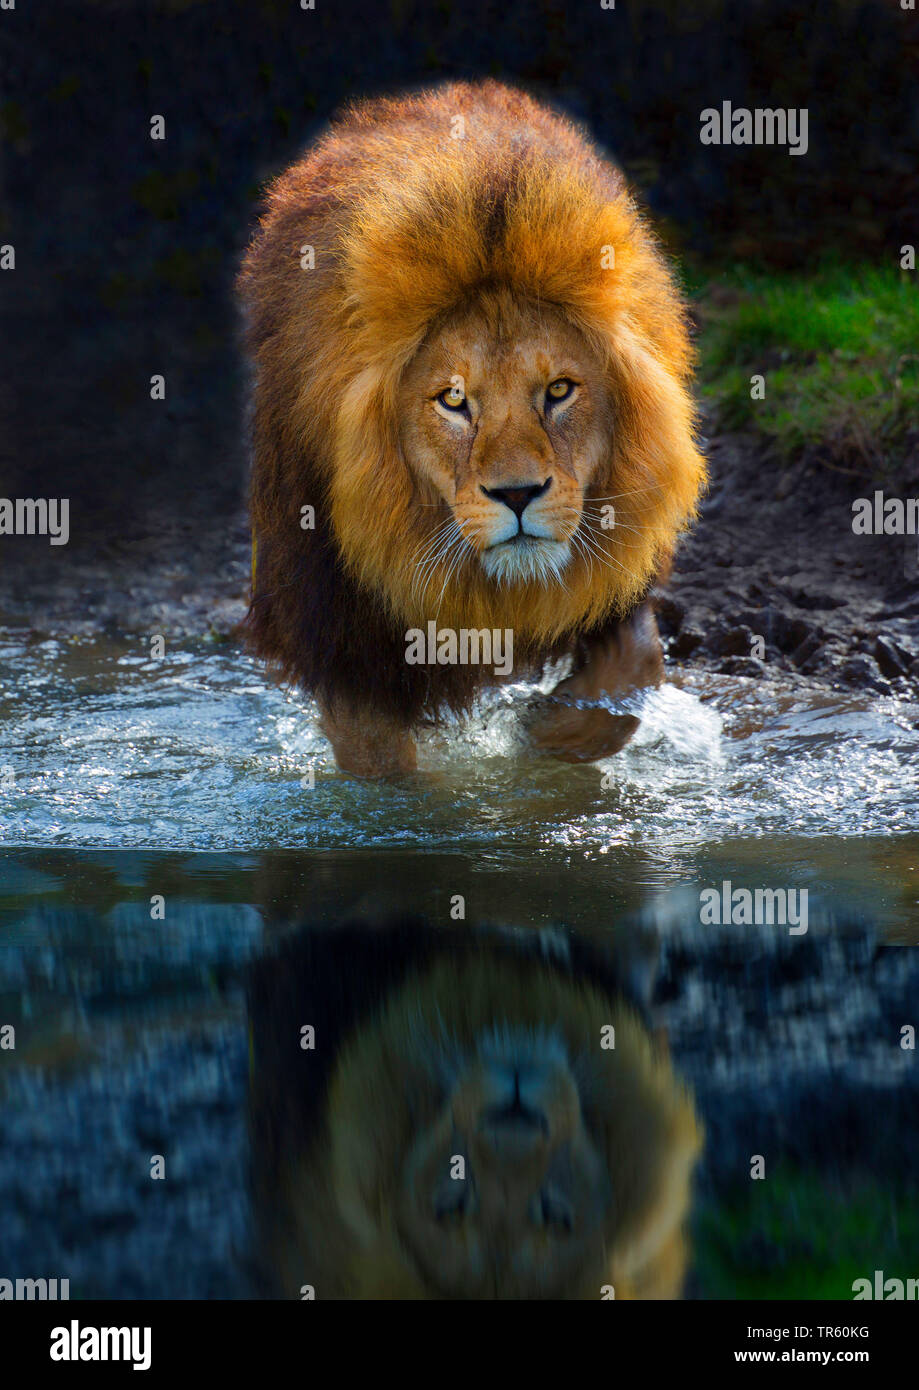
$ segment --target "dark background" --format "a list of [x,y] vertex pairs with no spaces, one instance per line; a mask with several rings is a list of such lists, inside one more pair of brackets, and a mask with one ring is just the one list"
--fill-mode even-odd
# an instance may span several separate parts
[[[919,229],[919,20],[893,0],[827,4],[791,0],[625,3],[603,11],[598,0],[519,3],[323,0],[304,13],[296,0],[42,0],[0,13],[0,240],[16,245],[16,270],[0,279],[0,494],[71,497],[71,547],[114,547],[165,528],[240,516],[246,463],[243,421],[245,385],[231,281],[255,218],[260,190],[347,98],[455,77],[491,75],[522,84],[582,117],[637,181],[668,245],[710,260],[754,259],[794,270],[831,254],[889,260]],[[809,151],[803,158],[756,147],[702,146],[699,111],[725,100],[737,105],[809,108]],[[167,378],[166,402],[151,402],[149,380],[158,371]],[[151,142],[148,122],[154,112],[167,118],[167,139]]]

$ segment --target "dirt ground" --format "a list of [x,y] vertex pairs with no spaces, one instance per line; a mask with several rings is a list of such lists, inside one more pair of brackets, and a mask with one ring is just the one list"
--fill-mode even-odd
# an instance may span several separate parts
[[[919,692],[919,536],[856,536],[852,530],[852,500],[873,495],[874,485],[807,458],[783,470],[771,461],[767,449],[752,437],[721,434],[708,440],[711,486],[696,527],[683,539],[670,586],[660,605],[659,619],[671,657],[729,674],[757,677],[780,668],[790,679],[914,698]],[[909,490],[895,495],[919,495],[918,478]]]

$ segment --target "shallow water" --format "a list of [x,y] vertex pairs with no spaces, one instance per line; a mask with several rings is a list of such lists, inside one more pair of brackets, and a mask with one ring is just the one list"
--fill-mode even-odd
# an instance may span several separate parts
[[909,832],[919,832],[918,733],[905,706],[856,696],[775,694],[757,681],[675,672],[672,683],[644,700],[640,731],[625,751],[604,764],[571,767],[529,752],[517,717],[530,691],[518,684],[490,696],[469,722],[422,736],[419,775],[388,784],[357,781],[337,772],[309,701],[269,680],[260,665],[232,644],[190,643],[155,661],[146,656],[143,641],[18,642],[8,635],[0,644],[0,843],[6,846],[165,848],[443,851],[483,868],[523,866],[531,883],[537,855],[550,885],[565,866],[561,903],[578,899],[572,867],[593,865],[585,884],[589,899],[604,879],[604,901],[663,918],[682,911],[687,882],[721,882],[714,874],[771,885],[808,881],[873,910],[882,926],[909,928],[919,922],[919,859]]
[[[396,911],[448,926],[460,897],[467,925],[564,926],[631,946],[656,928],[673,983],[659,1002],[677,1063],[695,1090],[709,1136],[708,1173],[746,1171],[750,1133],[793,1135],[804,1169],[820,1157],[819,1140],[864,1107],[866,1122],[849,1144],[879,1180],[863,1199],[888,1204],[908,1128],[910,1069],[890,1043],[916,990],[906,951],[876,952],[876,941],[919,943],[919,819],[909,771],[918,739],[905,710],[840,700],[775,700],[751,682],[687,677],[648,698],[638,738],[607,765],[571,768],[528,753],[516,717],[529,692],[521,686],[492,697],[469,724],[425,737],[419,775],[397,783],[363,784],[336,772],[308,701],[271,683],[258,665],[231,645],[192,644],[154,663],[123,642],[7,644],[0,648],[0,837],[0,1023],[15,1022],[18,1042],[0,1081],[4,1161],[0,1165],[0,1270],[67,1275],[74,1297],[252,1297],[258,1290],[250,1265],[247,966],[300,921],[328,927],[354,916],[375,925]],[[728,881],[733,888],[782,887],[809,894],[807,935],[791,935],[788,925],[702,925],[701,894]],[[699,1243],[695,1277],[702,1294],[721,1295],[714,1255],[723,1223],[721,1188],[702,1210],[716,1235]],[[905,1234],[882,1259],[907,1261],[913,1208],[899,1196],[896,1217]],[[173,1180],[150,1199],[149,1154],[167,1154]],[[776,1237],[793,1252],[811,1235],[793,1214]],[[819,1291],[849,1287],[833,1265]],[[794,1270],[788,1282],[806,1292],[808,1273]]]
[[[379,786],[339,775],[308,700],[271,682],[259,664],[231,645],[201,643],[176,650],[156,662],[126,643],[43,641],[26,645],[0,640],[0,732],[15,781],[2,802],[4,843],[217,846],[490,845],[512,832],[519,848],[556,843],[595,852],[626,841],[685,847],[727,834],[894,834],[919,827],[918,731],[897,703],[854,696],[778,696],[753,681],[691,673],[646,697],[639,733],[626,751],[605,763],[575,768],[531,755],[522,747],[517,716],[529,689],[518,684],[489,697],[471,721],[422,736],[419,762],[428,775]],[[312,768],[315,788],[300,786]]]

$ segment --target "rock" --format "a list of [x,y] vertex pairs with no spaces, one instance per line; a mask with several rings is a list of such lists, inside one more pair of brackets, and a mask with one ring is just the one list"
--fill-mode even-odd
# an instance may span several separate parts
[[794,649],[790,655],[791,662],[800,669],[804,669],[806,664],[824,645],[822,637],[815,632],[811,632],[798,647]]
[[873,654],[882,674],[890,679],[894,679],[908,675],[910,668],[910,662],[908,657],[892,643],[880,635],[875,642]]
[[707,647],[715,654],[721,656],[728,656],[747,657],[751,655],[754,639],[754,633],[746,625],[739,625],[713,632],[707,639]]
[[799,647],[810,634],[812,630],[809,624],[799,617],[790,617],[773,604],[755,613],[755,626],[767,640],[784,653],[790,653]]
[[685,614],[685,606],[671,594],[663,593],[655,600],[655,607],[659,627],[663,636],[674,636],[679,633]]
[[880,691],[886,691],[888,687],[886,682],[881,678],[881,674],[876,662],[866,655],[859,655],[851,658],[843,664],[839,670],[839,677],[849,685],[864,686]]
[[674,638],[669,647],[668,655],[679,658],[689,657],[704,642],[703,634],[694,628],[685,628]]
[[735,676],[743,676],[755,678],[762,677],[766,669],[765,662],[749,656],[734,656],[728,658],[717,667],[719,673]]
[[[795,663],[802,674],[809,675],[814,673],[823,666],[825,659],[828,655],[828,646],[818,640],[817,644],[799,663]],[[808,646],[806,642],[803,646]]]

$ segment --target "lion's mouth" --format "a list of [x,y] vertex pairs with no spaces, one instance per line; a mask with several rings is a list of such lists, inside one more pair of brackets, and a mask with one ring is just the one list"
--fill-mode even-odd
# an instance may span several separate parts
[[510,537],[493,543],[488,548],[489,550],[504,546],[504,547],[523,546],[530,544],[543,544],[548,538],[536,535],[519,529],[517,533]]
[[500,583],[528,582],[547,583],[560,580],[562,571],[569,560],[571,551],[569,542],[536,536],[520,530],[513,536],[494,543],[481,553],[481,563],[486,574]]

